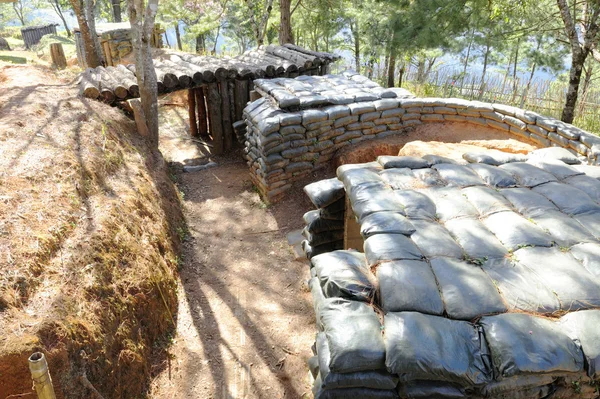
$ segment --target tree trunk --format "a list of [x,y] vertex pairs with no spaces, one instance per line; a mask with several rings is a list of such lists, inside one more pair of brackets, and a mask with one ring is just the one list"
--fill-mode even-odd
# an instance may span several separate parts
[[83,41],[85,52],[85,56],[87,67],[91,68],[95,68],[101,65],[101,58],[94,44],[92,34],[95,35],[95,32],[91,32],[84,14],[84,0],[69,0],[72,6],[77,19],[80,31],[81,37]]
[[570,70],[568,91],[567,91],[565,104],[562,112],[561,121],[568,123],[572,123],[574,119],[575,109],[583,67],[587,54],[582,51],[572,55],[572,65]]
[[403,77],[403,76],[405,72],[405,62],[402,62],[401,66],[400,66],[398,82],[398,87],[402,87]]
[[116,23],[122,22],[121,11],[121,4],[120,0],[111,0],[112,8],[113,23],[114,22],[118,22]]
[[221,25],[219,25],[216,33],[214,45],[211,53],[213,54],[211,55],[216,55],[217,51],[217,45],[221,29]]
[[105,62],[102,49],[95,27],[95,14],[94,10],[95,2],[92,0],[85,0],[85,16],[88,26],[92,42],[99,60],[100,64],[104,65]]
[[177,42],[177,46],[180,52],[181,50],[182,52],[182,45],[180,32],[179,27],[179,21],[177,21],[174,27],[175,29],[176,38]]
[[469,43],[465,60],[463,70],[461,81],[461,93],[462,95],[462,90],[464,86],[464,82],[466,75],[468,65],[470,56],[470,53],[473,41],[473,36],[470,37]]
[[[389,61],[390,55],[388,54],[386,54],[384,59],[384,63],[383,70],[380,66],[378,69],[378,77],[377,75],[378,80],[383,80],[383,76],[387,76]],[[380,62],[379,65],[381,65]]]
[[203,34],[198,34],[196,37],[196,53],[199,54],[205,54],[206,52],[205,39],[205,35]]
[[373,57],[371,57],[369,58],[368,67],[368,77],[369,79],[373,79],[373,74],[374,62]]
[[394,81],[395,76],[396,60],[396,54],[392,51],[390,55],[388,68],[387,75],[387,86],[390,87],[394,87],[395,82]]
[[137,81],[139,86],[140,96],[141,103],[149,134],[150,145],[154,149],[158,149],[158,113],[157,90],[157,78],[152,59],[152,55],[150,45],[154,27],[154,23],[158,6],[158,0],[148,0],[147,8],[144,8],[144,0],[129,0],[128,5],[129,17],[132,28],[132,44],[135,56]]
[[421,59],[418,59],[417,64],[417,80],[419,83],[423,83],[425,78],[425,60]]
[[18,0],[13,3],[13,8],[22,26],[25,26],[26,23],[25,22],[24,14],[22,4],[21,6],[20,0]]
[[484,87],[485,83],[485,79],[488,61],[489,54],[490,50],[490,46],[488,42],[486,45],[486,52],[485,50],[483,69],[481,80],[480,93],[480,99],[483,94]]
[[361,70],[361,66],[360,41],[360,36],[358,26],[358,21],[353,21],[355,22],[350,24],[350,27],[351,31],[354,41],[354,46],[355,66],[356,72],[360,74]]
[[520,39],[518,39],[517,42],[515,50],[515,55],[513,67],[513,95],[512,100],[514,103],[515,97],[516,99],[518,85],[517,78],[517,67],[518,63],[519,51]]
[[291,23],[291,0],[280,0],[280,16],[279,39],[279,44],[282,45],[288,43],[294,44]]

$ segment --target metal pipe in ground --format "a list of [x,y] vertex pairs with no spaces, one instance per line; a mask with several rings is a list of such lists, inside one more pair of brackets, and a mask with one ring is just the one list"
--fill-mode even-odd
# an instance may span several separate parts
[[38,399],[56,399],[51,378],[46,359],[43,353],[39,352],[34,352],[29,358],[29,368],[31,373]]

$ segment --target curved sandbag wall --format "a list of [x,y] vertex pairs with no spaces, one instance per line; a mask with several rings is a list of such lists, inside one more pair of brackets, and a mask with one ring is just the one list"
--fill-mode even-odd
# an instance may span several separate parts
[[249,104],[243,111],[247,127],[245,146],[245,155],[251,171],[251,178],[265,199],[272,202],[277,201],[295,182],[304,178],[315,170],[326,166],[338,150],[363,141],[404,134],[425,124],[436,123],[468,124],[513,135],[516,139],[533,142],[542,147],[558,146],[568,149],[575,154],[586,157],[591,164],[596,164],[600,148],[600,137],[555,119],[511,106],[452,98],[416,98],[404,89],[384,89],[361,75],[347,73],[342,76],[306,76],[295,79],[274,79],[267,82],[258,80],[254,83],[264,97]]

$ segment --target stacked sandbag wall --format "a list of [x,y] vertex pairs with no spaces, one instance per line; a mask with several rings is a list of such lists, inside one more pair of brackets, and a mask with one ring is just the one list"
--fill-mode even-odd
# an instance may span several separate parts
[[111,58],[113,62],[112,65],[115,65],[127,55],[132,52],[131,33],[131,29],[120,29],[102,33],[100,40],[102,42],[106,42]]
[[541,146],[559,146],[588,158],[590,163],[595,164],[600,153],[600,138],[579,128],[539,114],[510,106],[451,98],[385,98],[338,105],[317,105],[312,109],[293,111],[282,109],[268,96],[249,104],[244,112],[247,128],[245,150],[253,181],[265,199],[272,202],[281,198],[294,182],[303,179],[313,171],[325,166],[341,148],[367,140],[402,134],[424,123],[467,123],[495,129],[515,135],[519,140],[530,140]]

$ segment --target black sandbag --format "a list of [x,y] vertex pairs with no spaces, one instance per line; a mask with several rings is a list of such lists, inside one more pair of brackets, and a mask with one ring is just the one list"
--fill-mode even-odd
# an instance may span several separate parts
[[530,188],[549,182],[557,180],[555,176],[532,165],[524,162],[516,162],[501,165],[498,167],[514,176],[519,185]]
[[445,157],[436,155],[428,154],[421,157],[425,160],[431,165],[435,165],[443,163],[448,164],[457,164],[457,161],[450,158]]
[[309,260],[314,256],[333,251],[343,249],[343,240],[329,243],[317,246],[313,246],[306,240],[302,240],[302,248],[306,256]]
[[555,375],[565,373],[580,373],[583,369],[583,356],[581,350],[561,328],[557,323],[544,318],[521,313],[509,313],[500,315],[483,317],[479,323],[483,326],[486,339],[492,354],[492,361],[497,375],[503,378],[525,375]]
[[324,231],[320,233],[312,233],[305,227],[302,232],[303,236],[308,240],[311,246],[320,246],[326,244],[343,240],[344,234],[344,230],[340,230]]
[[326,298],[325,297],[322,290],[319,279],[315,276],[309,280],[309,287],[311,291],[312,302],[315,313],[316,320],[316,324],[318,331],[322,331],[323,329],[320,318],[320,310]]
[[343,220],[335,220],[325,219],[321,217],[319,210],[313,210],[305,213],[303,218],[306,224],[307,231],[313,234],[316,234],[328,231],[337,230],[344,230],[344,224]]
[[371,273],[366,264],[365,255],[359,252],[339,250],[327,253],[316,256],[311,259],[311,263],[316,270],[324,296],[328,298],[338,297],[367,302],[371,301],[374,295],[375,289],[374,282],[375,278]]
[[503,188],[515,186],[517,184],[516,180],[512,175],[505,171],[496,167],[485,164],[470,164],[469,167],[483,180],[485,184],[495,188]]
[[343,221],[345,216],[345,209],[340,210],[342,211],[333,212],[329,211],[327,208],[322,208],[319,210],[319,214],[322,219],[328,220],[332,220]]
[[450,233],[454,239],[462,248],[470,260],[481,260],[497,258],[503,258],[508,252],[496,236],[489,231],[479,219],[471,218],[462,218],[460,219],[453,219],[445,223],[445,227]]
[[483,263],[483,269],[490,277],[498,288],[509,309],[519,310],[543,314],[552,314],[560,310],[560,302],[554,293],[548,288],[543,280],[531,269],[521,264],[513,262],[509,259],[498,258],[500,259],[491,259]]
[[417,157],[409,156],[378,156],[377,161],[382,165],[384,169],[397,168],[407,168],[412,169],[429,168],[429,163],[425,159]]
[[357,167],[352,168],[347,165],[340,166],[337,171],[337,176],[343,183],[345,187],[350,187],[365,183],[372,182],[376,182],[381,180],[378,173],[382,168],[378,163],[379,169],[370,166],[366,166],[354,165]]
[[345,198],[342,198],[322,208],[320,208],[330,214],[334,214],[345,210]]
[[584,267],[595,277],[600,277],[600,244],[595,242],[593,243],[582,243],[571,247],[570,252],[577,260],[581,262]]
[[522,248],[514,253],[517,261],[535,272],[545,284],[560,300],[562,310],[571,311],[600,307],[600,281],[583,267],[572,255],[555,247],[547,248]]
[[403,234],[409,236],[416,230],[410,221],[406,217],[399,213],[393,212],[377,212],[379,213],[374,213],[362,219],[361,224],[361,235],[365,239],[373,235],[386,233],[389,234]]
[[437,164],[431,167],[437,170],[443,180],[450,186],[466,187],[476,185],[483,185],[483,182],[480,178],[473,170],[466,166],[451,164]]
[[591,197],[593,201],[600,202],[600,181],[592,177],[585,175],[579,175],[566,178],[564,182],[579,189],[583,191]]
[[439,220],[444,222],[455,218],[474,217],[478,217],[479,213],[469,201],[461,193],[461,189],[457,187],[443,187],[441,188],[433,188],[421,190],[421,191],[432,199],[436,207],[436,216]]
[[506,378],[499,381],[495,381],[485,385],[478,389],[478,393],[482,396],[487,398],[518,399],[523,399],[542,398],[549,393],[550,386],[556,379],[550,375],[522,375],[520,376]]
[[373,309],[364,302],[352,301],[339,298],[326,299],[320,311],[321,320],[327,337],[331,355],[329,367],[331,371],[341,373],[383,369],[385,365],[385,347],[381,330],[381,324],[377,315]]
[[527,188],[510,188],[501,190],[501,194],[511,202],[517,212],[528,218],[543,214],[549,211],[558,211],[558,209],[552,202],[542,195],[535,192]]
[[512,210],[512,204],[496,190],[485,186],[475,186],[473,187],[469,187],[461,190],[461,192],[473,205],[478,211],[481,216],[484,217],[499,212]]
[[559,147],[549,147],[532,151],[529,155],[530,159],[554,160],[558,160],[563,162],[567,164],[579,164],[582,162],[567,149]]
[[331,178],[309,184],[304,187],[304,191],[314,205],[318,208],[322,208],[344,197],[345,193],[344,186],[342,182],[336,178]]
[[420,260],[423,256],[421,252],[409,238],[401,234],[377,234],[366,239],[364,243],[364,249],[368,264],[371,267],[383,261],[400,260]]
[[491,371],[486,368],[482,357],[481,348],[486,343],[480,341],[480,335],[475,325],[465,321],[452,320],[437,316],[426,315],[414,312],[387,313],[384,320],[386,340],[386,366],[391,373],[399,375],[401,381],[430,380],[455,383],[465,387],[489,382],[491,378]]
[[536,216],[532,216],[531,219],[536,225],[546,231],[557,245],[561,247],[569,247],[578,243],[595,241],[595,239],[587,230],[582,228],[581,224],[571,217],[559,211],[549,210]]
[[316,385],[320,383],[320,376],[315,382],[315,386],[313,388],[314,399],[348,399],[352,398],[369,399],[397,399],[398,397],[396,390],[388,390],[365,388],[329,389],[331,390],[317,389]]
[[499,240],[509,251],[513,251],[519,248],[527,246],[548,247],[552,245],[552,239],[549,234],[533,223],[514,212],[510,211],[506,211],[493,214],[483,219],[483,223]]
[[437,258],[431,260],[431,265],[440,288],[446,312],[449,318],[464,320],[471,320],[479,316],[487,314],[503,313],[507,311],[502,298],[489,276],[478,266],[455,259],[447,258]]
[[395,190],[394,193],[402,205],[405,214],[412,219],[424,219],[435,220],[436,216],[436,207],[433,201],[426,195],[420,192],[412,190]]
[[587,374],[592,380],[600,380],[600,310],[585,310],[583,311],[570,313],[564,316],[560,320],[560,325],[565,329],[567,333],[572,339],[580,344],[585,358],[585,365]]
[[331,372],[329,367],[330,357],[330,353],[328,341],[325,333],[318,333],[316,340],[317,354],[321,380],[321,389],[328,389],[351,388],[367,388],[391,390],[395,389],[398,383],[398,378],[390,374],[385,369],[377,370],[372,370],[344,373],[339,373]]
[[413,311],[436,315],[443,315],[444,307],[433,271],[428,263],[424,261],[408,260],[381,263],[376,271],[379,289],[379,298],[383,309],[387,312]]
[[548,160],[532,159],[527,162],[541,169],[554,175],[557,179],[562,180],[569,177],[578,175],[582,175],[583,173],[561,161],[557,160]]
[[387,169],[379,173],[382,180],[388,184],[391,188],[395,190],[402,189],[412,189],[418,186],[419,182],[414,175],[412,170],[408,168],[396,168],[392,169]]
[[446,228],[439,223],[421,220],[413,220],[412,223],[416,230],[411,236],[412,240],[417,246],[425,257],[429,258],[441,256],[450,257],[461,258],[463,254],[463,250],[456,242]]
[[600,211],[600,205],[593,200],[583,191],[573,186],[567,184],[555,182],[550,182],[534,188],[533,190],[549,199],[564,213],[572,215],[577,215],[585,213]]
[[404,207],[400,200],[396,195],[396,191],[376,185],[362,185],[362,186],[352,190],[350,194],[350,200],[352,205],[352,209],[355,215],[360,219],[377,212],[390,211],[405,214]]
[[403,383],[398,386],[398,391],[400,398],[405,399],[458,399],[467,397],[464,388],[454,384],[432,381],[415,381],[413,382]]

